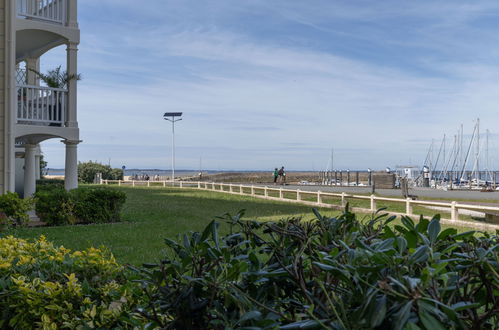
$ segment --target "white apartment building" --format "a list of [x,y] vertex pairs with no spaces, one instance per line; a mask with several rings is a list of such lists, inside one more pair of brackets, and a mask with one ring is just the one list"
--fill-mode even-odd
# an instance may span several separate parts
[[[39,71],[41,58],[45,53],[58,46],[66,45],[67,63],[61,63],[62,67],[67,70],[68,75],[77,74],[77,53],[80,35],[77,18],[77,0],[0,0],[0,193],[15,190],[16,176],[22,178],[22,188],[26,197],[32,195],[36,188],[36,180],[39,176],[39,143],[49,139],[60,139],[65,149],[65,187],[69,190],[77,187],[77,146],[80,142],[77,118],[77,80],[70,80],[65,89],[44,87],[33,70]],[[16,168],[16,156],[22,163]]]

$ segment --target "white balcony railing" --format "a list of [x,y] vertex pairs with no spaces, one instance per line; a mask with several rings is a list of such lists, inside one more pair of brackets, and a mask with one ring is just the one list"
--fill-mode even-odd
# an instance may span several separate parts
[[68,94],[67,90],[63,89],[25,85],[17,86],[17,96],[18,100],[17,113],[17,123],[21,124],[51,126],[64,126],[67,109],[67,98]]
[[62,24],[66,24],[67,10],[67,0],[17,0],[17,12],[18,16],[20,16],[32,19],[36,19],[58,23]]

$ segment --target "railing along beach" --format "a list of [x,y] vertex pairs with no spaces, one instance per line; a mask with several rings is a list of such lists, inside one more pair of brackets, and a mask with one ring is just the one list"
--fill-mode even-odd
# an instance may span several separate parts
[[[344,208],[349,200],[365,200],[370,202],[370,208],[362,208],[356,207],[351,209],[357,212],[376,212],[378,202],[387,202],[405,204],[405,213],[395,212],[385,209],[386,213],[397,215],[404,215],[412,217],[420,217],[412,211],[415,206],[448,208],[450,212],[450,219],[441,219],[442,223],[473,228],[489,230],[494,230],[499,229],[499,225],[479,222],[458,220],[459,210],[467,210],[486,213],[499,214],[499,207],[488,206],[459,203],[455,201],[447,202],[441,202],[422,200],[418,200],[384,197],[373,195],[360,195],[348,194],[344,192],[340,193],[291,189],[276,187],[198,181],[155,181],[101,180],[101,184],[106,185],[114,184],[120,186],[128,186],[137,187],[141,186],[154,187],[156,186],[200,189],[225,193],[243,195],[272,200],[309,205],[324,208],[329,208],[340,209]],[[329,203],[324,200],[327,198],[331,198],[339,200],[339,204]],[[312,200],[303,199],[307,196]],[[277,196],[271,196],[272,193]]]

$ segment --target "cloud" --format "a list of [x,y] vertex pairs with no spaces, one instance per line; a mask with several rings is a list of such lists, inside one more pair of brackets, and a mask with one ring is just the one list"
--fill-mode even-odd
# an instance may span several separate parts
[[[257,1],[249,3],[227,1],[149,1],[147,5],[134,1],[88,0],[80,4],[80,23],[82,34],[79,56],[79,67],[84,77],[79,87],[79,121],[84,142],[80,147],[80,159],[99,159],[105,162],[110,158],[131,167],[167,167],[170,127],[161,118],[164,111],[184,111],[184,118],[176,130],[180,168],[196,168],[201,153],[206,159],[205,166],[239,169],[263,169],[284,162],[289,168],[302,169],[327,162],[332,145],[337,151],[338,166],[354,168],[385,166],[414,159],[422,161],[432,138],[439,138],[446,132],[450,137],[462,121],[470,131],[473,118],[479,117],[492,128],[499,124],[496,114],[499,86],[495,26],[477,25],[499,6],[493,2],[415,2],[402,5],[398,2],[365,2],[361,5],[346,1],[277,2]],[[60,143],[50,142],[44,147],[50,163],[64,165],[63,150]],[[46,56],[43,65],[51,66],[64,60],[64,51]]]

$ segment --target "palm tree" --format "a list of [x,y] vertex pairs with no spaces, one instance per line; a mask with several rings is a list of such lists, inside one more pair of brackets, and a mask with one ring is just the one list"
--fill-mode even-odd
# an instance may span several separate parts
[[67,71],[61,69],[61,66],[58,66],[57,68],[50,70],[45,74],[39,72],[33,69],[28,69],[35,73],[48,87],[55,88],[66,89],[69,81],[74,80],[81,80],[81,74],[68,74]]
[[[48,87],[52,88],[63,89],[67,89],[69,81],[74,80],[81,80],[81,74],[68,74],[67,71],[61,69],[59,65],[56,69],[50,70],[45,74],[41,73],[34,69],[30,69],[30,71],[34,72]],[[61,92],[57,91],[53,91],[49,93],[54,93],[56,97],[56,104],[48,105],[49,113],[49,119],[55,119],[59,120],[62,118],[61,115],[62,102],[61,97]],[[51,123],[50,126],[60,126],[60,123]],[[51,108],[55,108],[56,113],[52,113],[50,110]]]

